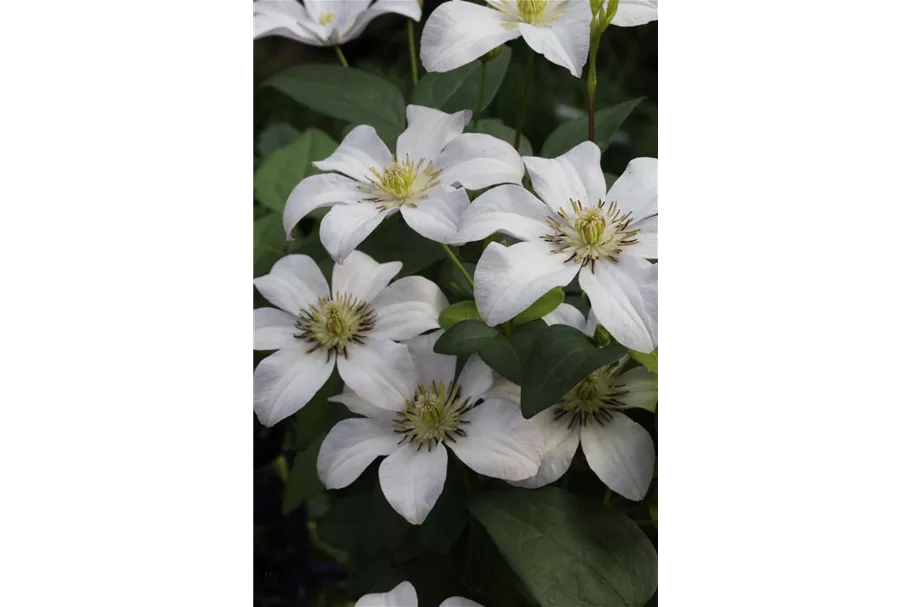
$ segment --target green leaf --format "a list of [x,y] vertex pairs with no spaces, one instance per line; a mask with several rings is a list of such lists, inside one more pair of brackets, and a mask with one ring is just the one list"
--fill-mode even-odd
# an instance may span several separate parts
[[565,296],[562,287],[556,287],[546,293],[536,301],[528,308],[513,319],[513,324],[520,325],[543,317],[556,309],[563,301]]
[[649,354],[637,352],[629,349],[629,353],[632,358],[641,364],[648,370],[654,374],[658,374],[658,349]]
[[488,326],[481,320],[466,320],[457,323],[439,337],[434,347],[434,352],[448,355],[467,356],[481,349],[486,344],[501,334],[496,329]]
[[[465,132],[474,133],[483,133],[491,135],[512,145],[515,137],[515,129],[504,124],[500,119],[487,118],[479,120],[476,128],[473,123],[466,127]],[[520,140],[518,152],[523,156],[529,156],[533,154],[533,150],[530,141],[523,135]]]
[[[480,88],[482,65],[481,60],[476,60],[464,66],[447,72],[428,72],[420,80],[411,97],[411,103],[434,108],[450,113],[465,110],[476,111]],[[501,85],[510,62],[511,49],[504,46],[498,56],[487,64],[484,92],[481,109],[485,109],[493,99]]]
[[585,500],[555,487],[546,487],[534,491],[512,490],[476,494],[468,502],[469,511],[485,528],[506,561],[542,606],[623,607],[643,607],[657,589],[657,553],[646,535],[628,518],[615,510],[596,502]]
[[[517,353],[521,364],[524,367],[536,339],[541,334],[549,327],[545,321],[538,319],[516,327],[514,327],[507,339],[513,347]],[[513,383],[522,383],[520,381]]]
[[517,384],[521,383],[523,367],[518,354],[507,338],[498,334],[495,338],[482,347],[478,353],[483,361],[489,366],[510,381]]
[[[566,152],[588,138],[588,116],[586,115],[562,125],[552,132],[543,145],[541,155],[547,158],[554,158]],[[610,108],[600,110],[595,113],[595,140],[603,153],[614,134],[632,111],[645,97],[641,97],[621,103]]]
[[357,69],[325,64],[307,64],[288,69],[267,80],[263,85],[276,88],[298,102],[319,113],[357,124],[365,124],[375,127],[380,137],[388,144],[394,143],[395,138],[405,129],[405,102],[398,88],[384,79]]
[[313,162],[325,159],[336,149],[337,143],[320,130],[309,129],[293,142],[275,151],[263,160],[254,175],[254,193],[259,202],[280,214],[284,211],[286,201],[292,190],[306,177],[320,172],[312,166]]
[[257,150],[261,156],[266,157],[274,151],[291,143],[299,137],[301,133],[298,129],[287,123],[282,122],[272,124],[268,126],[261,131],[258,139]]
[[606,187],[607,191],[611,190],[610,189],[619,177],[614,174],[605,172],[604,175]]
[[628,351],[616,341],[604,348],[597,348],[586,335],[574,328],[564,325],[553,325],[544,330],[535,341],[524,369],[521,385],[521,406],[524,415],[527,419],[556,402],[593,371],[600,367],[617,361]]
[[285,252],[286,243],[281,214],[270,212],[254,221],[253,253],[254,271],[254,277],[263,275],[269,272],[272,266]]
[[441,328],[448,329],[457,323],[464,320],[481,320],[475,302],[470,300],[467,300],[450,305],[441,312],[438,319]]
[[282,505],[282,513],[287,516],[302,504],[308,501],[320,493],[325,489],[317,474],[316,464],[320,448],[325,434],[313,442],[306,451],[299,453],[296,457],[285,488]]

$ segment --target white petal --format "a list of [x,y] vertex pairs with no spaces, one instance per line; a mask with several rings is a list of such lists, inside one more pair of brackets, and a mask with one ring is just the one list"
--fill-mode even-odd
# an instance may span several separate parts
[[560,406],[554,406],[541,411],[532,418],[542,437],[544,451],[540,468],[536,476],[512,484],[526,488],[538,488],[551,483],[562,477],[569,468],[580,441],[580,427],[569,428],[569,416],[565,415],[559,420],[555,419],[555,414]]
[[335,363],[334,357],[327,357],[325,350],[319,349],[308,354],[307,350],[313,346],[298,339],[298,343],[278,351],[262,360],[254,371],[254,411],[262,425],[271,426],[300,410],[323,385],[331,374]]
[[476,301],[480,315],[492,326],[505,322],[526,309],[539,298],[552,288],[569,284],[579,270],[579,264],[563,262],[568,256],[552,254],[550,245],[544,242],[525,242],[506,247],[494,241],[486,248],[477,264],[474,277]]
[[339,372],[343,380],[357,395],[378,407],[394,411],[401,409],[406,399],[412,398],[417,387],[415,366],[406,346],[386,339],[380,339],[367,336],[362,345],[352,344],[347,347],[347,358],[343,356],[338,357]]
[[615,385],[626,393],[617,398],[625,405],[644,409],[655,412],[658,399],[658,377],[643,367],[636,367],[620,375],[617,379]]
[[438,354],[433,351],[433,347],[439,337],[444,332],[442,330],[416,337],[405,342],[415,366],[417,377],[417,383],[428,386],[433,382],[448,384],[454,380],[457,361],[457,356]]
[[[658,20],[658,0],[620,0],[618,6],[617,11],[610,25],[625,27],[643,25]],[[609,3],[605,1],[605,6]]]
[[486,399],[498,399],[506,401],[518,408],[521,402],[521,387],[504,378],[494,371],[493,378],[493,384],[489,390],[481,396]]
[[446,478],[447,454],[444,445],[437,445],[431,450],[423,448],[419,452],[416,447],[406,443],[401,446],[381,463],[379,469],[380,486],[390,505],[404,518],[414,525],[422,524],[442,492]]
[[328,285],[315,261],[308,256],[295,254],[282,257],[273,266],[269,274],[254,279],[254,285],[269,302],[286,311],[297,316],[301,310],[316,302],[318,298],[329,295]]
[[380,264],[369,256],[359,251],[352,251],[343,263],[335,264],[332,276],[332,294],[336,297],[340,294],[347,294],[365,302],[371,302],[389,283],[392,279],[402,268],[402,262],[392,262]]
[[569,70],[573,76],[580,77],[588,56],[590,40],[590,24],[592,19],[591,8],[584,2],[572,1],[565,4],[565,13],[551,22],[541,26],[519,23],[519,29],[527,44],[535,51],[542,54],[550,61]]
[[298,340],[294,337],[295,333],[295,327],[298,317],[278,309],[272,308],[261,308],[253,310],[254,326],[254,350],[276,350],[293,345]]
[[377,0],[370,8],[359,14],[350,28],[343,36],[343,42],[353,39],[360,35],[370,22],[377,17],[384,14],[393,13],[399,14],[410,18],[416,21],[420,21],[421,15],[421,7],[418,0]]
[[493,185],[505,183],[521,184],[524,173],[524,165],[518,152],[507,142],[487,134],[465,133],[454,138],[443,150],[434,168],[444,170],[440,177],[444,184],[451,185],[458,184],[471,190],[486,188]]
[[590,309],[587,317],[584,331],[586,335],[590,337],[594,337],[598,324],[600,324],[595,314],[593,309]]
[[554,311],[544,316],[543,320],[549,325],[557,324],[570,326],[577,329],[582,332],[586,332],[586,324],[585,317],[579,309],[569,304],[561,303]]
[[327,400],[331,402],[337,402],[343,404],[352,412],[372,419],[389,421],[394,419],[398,413],[377,407],[366,400],[360,397],[352,390],[346,386],[342,393],[328,398]]
[[623,213],[632,212],[633,223],[658,213],[658,197],[657,186],[658,160],[654,158],[635,158],[629,163],[625,171],[615,182],[604,199],[608,202],[616,201]]
[[543,201],[555,212],[561,208],[570,209],[570,199],[579,200],[585,205],[593,205],[605,197],[606,186],[604,176],[600,166],[600,148],[589,140],[576,146],[564,154],[554,159],[531,157],[523,157],[534,189]]
[[381,222],[385,217],[395,212],[396,208],[382,211],[373,203],[364,203],[340,205],[332,208],[322,220],[320,226],[320,240],[333,259],[338,263],[342,262]]
[[604,484],[627,499],[638,501],[646,495],[652,478],[655,456],[654,446],[651,436],[644,428],[623,414],[615,411],[611,413],[613,419],[602,425],[590,423],[581,430],[581,443],[583,451],[590,467]]
[[342,420],[333,427],[324,440],[320,448],[316,465],[319,478],[328,489],[336,489],[346,487],[356,480],[366,468],[376,457],[389,455],[396,450],[401,437],[395,433],[391,421],[382,421],[364,418]]
[[286,233],[289,237],[292,230],[300,220],[315,209],[345,203],[355,203],[364,198],[365,194],[358,189],[359,183],[345,176],[332,174],[311,176],[301,181],[290,194],[283,212],[283,225]]
[[468,423],[460,427],[467,435],[447,444],[466,465],[479,474],[511,481],[517,481],[533,476],[538,472],[543,452],[543,445],[540,432],[532,421],[523,418],[520,410],[510,403],[502,400],[490,399],[460,416],[462,420]]
[[315,167],[323,171],[337,171],[361,182],[367,183],[369,178],[373,178],[372,168],[381,174],[383,168],[392,163],[392,154],[384,143],[377,135],[374,126],[360,125],[351,130],[332,155],[324,160],[312,163]]
[[546,205],[522,187],[517,185],[504,185],[486,191],[472,202],[461,218],[458,239],[463,242],[470,242],[483,239],[495,232],[502,232],[526,241],[537,241],[550,230],[546,221],[551,212]]
[[409,105],[406,109],[408,127],[397,139],[396,159],[400,161],[409,159],[416,163],[423,159],[429,161],[436,162],[441,152],[446,145],[461,133],[470,120],[472,112],[468,110],[449,114],[436,109],[414,105]]
[[381,337],[397,341],[410,339],[430,330],[439,328],[438,318],[441,311],[448,306],[448,301],[439,287],[428,279],[418,276],[410,276],[400,279],[381,291],[371,304],[377,316],[376,326],[372,333],[372,337]]
[[483,396],[488,395],[494,383],[494,378],[492,369],[485,363],[481,359],[477,354],[472,354],[467,361],[460,374],[457,383],[460,389],[460,398],[464,399],[467,398],[469,403],[473,403]]
[[272,35],[276,35],[299,41],[308,44],[321,45],[322,41],[306,28],[302,26],[302,22],[309,21],[309,16],[301,5],[295,2],[289,2],[282,0],[259,0],[253,3],[254,13],[254,39]]
[[485,53],[506,42],[520,36],[515,20],[498,11],[460,0],[452,0],[441,5],[431,14],[424,26],[420,47],[420,55],[422,63],[428,72],[446,72],[467,64]]
[[440,607],[483,607],[482,605],[476,602],[466,598],[462,597],[452,597],[445,600],[441,603]]
[[427,198],[419,201],[416,207],[402,207],[401,211],[405,221],[414,231],[431,240],[445,244],[453,244],[458,243],[458,227],[461,216],[469,205],[469,198],[467,192],[461,188],[450,191],[446,191],[445,187],[438,187],[428,193]]
[[638,229],[639,233],[635,237],[638,242],[628,247],[624,247],[623,252],[627,254],[648,259],[658,259],[658,216],[654,215],[630,225],[628,229]]
[[616,340],[625,346],[639,352],[653,352],[658,346],[658,267],[641,258],[620,254],[616,263],[605,260],[596,264],[594,273],[589,266],[580,272],[579,284],[589,297],[593,311],[598,320]]
[[412,584],[406,581],[401,583],[387,593],[375,593],[366,595],[362,597],[355,603],[355,607],[418,607],[417,593]]

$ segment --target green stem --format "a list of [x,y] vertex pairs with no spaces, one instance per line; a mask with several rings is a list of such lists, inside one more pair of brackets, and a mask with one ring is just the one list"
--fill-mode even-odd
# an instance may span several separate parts
[[461,263],[458,258],[449,246],[445,244],[441,243],[441,245],[451,260],[456,266],[467,280],[469,285],[474,289],[474,284],[473,280],[471,276],[466,269]]
[[603,502],[604,505],[609,505],[611,500],[612,493],[610,489],[606,487]]
[[339,45],[335,45],[335,50],[343,67],[348,68],[349,65]]
[[410,54],[412,77],[413,85],[418,85],[418,69],[415,46],[413,23],[411,19],[407,18],[406,17]]
[[588,111],[589,120],[588,123],[588,140],[594,142],[595,140],[594,124],[595,104],[595,95],[597,84],[596,60],[598,47],[600,42],[600,36],[592,38],[590,46],[590,53],[588,65],[588,72],[587,85],[589,102]]
[[474,120],[473,124],[474,128],[478,127],[479,120],[482,108],[485,90],[486,78],[486,68],[487,62],[482,60],[481,67],[481,73],[480,88],[477,106],[474,115]]
[[527,102],[530,90],[533,73],[534,59],[536,54],[534,50],[528,47],[528,57],[526,65],[525,84],[516,126],[516,131],[514,143],[514,147],[518,150],[520,142],[527,106]]

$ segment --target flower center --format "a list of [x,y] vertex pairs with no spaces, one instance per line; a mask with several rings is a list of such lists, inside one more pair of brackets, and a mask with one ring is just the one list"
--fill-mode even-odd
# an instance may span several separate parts
[[335,18],[335,12],[329,11],[322,14],[319,19],[319,24],[324,25],[331,23]]
[[441,170],[434,171],[433,161],[427,161],[423,158],[416,163],[406,155],[406,159],[402,161],[396,161],[394,156],[391,165],[384,167],[381,174],[376,168],[370,168],[373,176],[367,178],[372,187],[360,187],[359,190],[374,195],[366,201],[377,203],[381,210],[406,206],[417,206],[417,202],[425,197],[424,192],[440,183],[439,178]]
[[605,203],[599,200],[598,205],[593,207],[584,207],[579,200],[570,200],[574,219],[561,207],[558,212],[558,217],[549,217],[547,222],[556,232],[540,237],[547,242],[557,245],[551,252],[556,253],[568,252],[572,254],[566,261],[576,261],[585,266],[590,264],[593,271],[595,262],[603,257],[616,262],[623,247],[638,243],[636,236],[640,230],[628,230],[632,213],[622,214],[615,200],[605,209]]
[[547,5],[547,0],[518,0],[518,9],[520,18],[525,22],[531,24],[537,24],[541,16]]
[[554,414],[556,420],[569,416],[569,428],[574,427],[578,423],[585,427],[591,420],[601,425],[612,419],[612,410],[629,408],[617,398],[624,395],[628,392],[622,389],[624,384],[615,384],[619,366],[615,364],[599,368],[584,379],[560,400]]
[[310,305],[308,310],[301,310],[295,327],[302,333],[294,336],[313,344],[308,353],[320,348],[327,350],[327,358],[333,353],[347,357],[347,348],[350,343],[363,344],[363,337],[376,326],[376,313],[369,305],[348,295],[338,294],[333,298],[320,297],[315,305]]
[[470,422],[459,418],[468,409],[469,398],[461,399],[459,389],[454,383],[432,382],[429,387],[420,384],[412,400],[405,401],[405,408],[399,412],[394,422],[395,432],[404,435],[399,444],[403,443],[407,440],[409,444],[417,444],[419,452],[424,445],[429,450],[444,441],[455,442],[458,437],[465,437],[467,433],[460,427]]

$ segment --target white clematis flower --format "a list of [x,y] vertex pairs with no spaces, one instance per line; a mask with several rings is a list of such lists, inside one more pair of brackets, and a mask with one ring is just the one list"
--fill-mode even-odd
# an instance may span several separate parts
[[[616,26],[627,27],[643,25],[658,20],[658,0],[619,0],[617,11],[610,24]],[[609,0],[604,0],[604,9],[606,11]]]
[[513,481],[531,477],[537,474],[543,448],[540,435],[533,421],[524,419],[515,404],[488,395],[493,383],[493,372],[475,355],[470,357],[456,380],[456,357],[433,353],[433,346],[442,330],[406,341],[417,371],[416,376],[403,374],[393,366],[387,372],[388,381],[401,389],[397,411],[378,407],[373,394],[360,396],[349,390],[331,399],[366,417],[344,420],[334,426],[321,445],[317,463],[319,477],[328,489],[350,486],[376,457],[387,456],[379,467],[380,486],[389,503],[403,518],[416,525],[423,522],[443,491],[447,467],[447,448],[471,469],[482,475]]
[[508,247],[494,242],[485,249],[475,269],[475,294],[479,313],[491,327],[518,315],[551,288],[568,285],[578,273],[581,288],[588,294],[596,318],[620,343],[638,352],[652,352],[658,345],[657,287],[658,267],[646,260],[657,258],[657,158],[634,158],[608,193],[600,166],[600,150],[594,143],[584,142],[557,159],[524,158],[537,198],[521,186],[505,185],[489,190],[475,200],[462,217],[458,238],[465,242],[479,240],[498,230],[525,241]]
[[[406,581],[401,583],[387,593],[376,593],[363,596],[355,603],[355,607],[418,607],[417,594],[413,585]],[[461,597],[452,597],[442,602],[440,607],[483,607],[477,602]]]
[[323,47],[343,44],[359,36],[373,19],[385,13],[397,13],[417,21],[421,19],[421,6],[419,0],[378,0],[371,5],[371,0],[303,0],[303,5],[295,0],[257,0],[253,3],[254,13],[254,39],[272,35],[284,37],[310,45]]
[[589,30],[592,17],[591,5],[585,0],[487,0],[488,7],[459,0],[453,0],[444,3],[431,14],[424,27],[421,42],[421,61],[429,72],[446,72],[467,64],[507,41],[523,36],[530,48],[556,64],[566,68],[576,77],[580,76],[588,55],[590,38]]
[[389,282],[402,268],[401,262],[380,264],[363,253],[353,252],[345,262],[334,266],[331,290],[316,263],[306,255],[288,255],[277,261],[269,274],[254,279],[254,284],[263,296],[278,308],[254,309],[254,350],[279,350],[262,360],[254,372],[254,410],[262,425],[271,426],[301,409],[326,382],[337,362],[340,375],[350,388],[371,398],[376,405],[392,408],[400,405],[399,394],[413,383],[416,371],[406,346],[395,341],[408,339],[439,326],[437,318],[448,302],[438,286],[423,277],[412,276]]
[[333,206],[320,225],[320,240],[336,262],[342,262],[386,217],[400,211],[410,227],[426,238],[446,244],[456,244],[459,219],[470,202],[465,188],[479,189],[502,183],[520,183],[525,171],[521,158],[509,144],[490,135],[461,133],[472,117],[470,111],[449,114],[423,106],[409,105],[407,109],[408,128],[398,137],[395,156],[390,152],[373,127],[362,125],[353,129],[330,157],[313,165],[321,170],[342,173],[317,175],[306,178],[291,192],[284,211],[284,227],[288,234],[299,220],[316,208]]

